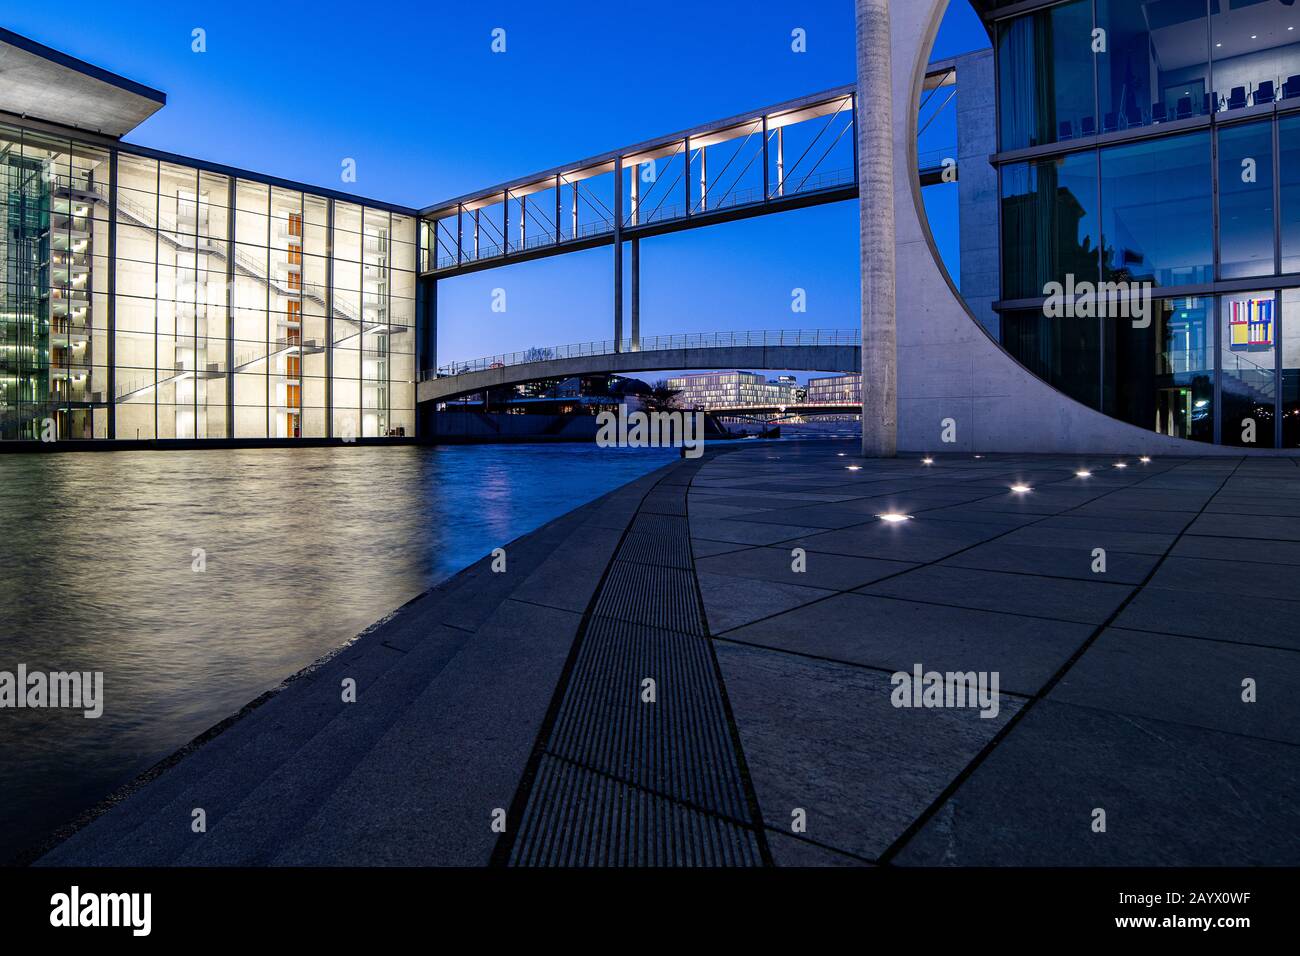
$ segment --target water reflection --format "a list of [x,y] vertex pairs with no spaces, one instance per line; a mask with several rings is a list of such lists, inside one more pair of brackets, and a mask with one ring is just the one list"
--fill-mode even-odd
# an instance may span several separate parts
[[[394,448],[240,450],[0,456],[0,670],[102,670],[105,676],[106,713],[96,721],[72,711],[0,709],[0,861],[5,859],[298,669],[329,651],[410,598],[503,543],[672,459],[672,450],[623,450],[568,445],[426,449]],[[206,572],[194,572],[195,549],[203,549]]]

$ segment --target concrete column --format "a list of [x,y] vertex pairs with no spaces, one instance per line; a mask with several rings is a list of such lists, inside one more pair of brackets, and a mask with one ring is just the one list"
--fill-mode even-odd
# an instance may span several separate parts
[[857,144],[860,217],[862,368],[862,450],[864,457],[895,457],[897,448],[897,354],[893,126],[893,103],[890,18],[891,0],[857,0],[857,104],[861,107],[854,116]]
[[617,157],[614,162],[613,229],[614,271],[614,351],[619,353],[622,349],[623,321],[623,265],[622,214],[623,176],[622,157]]
[[631,281],[630,287],[631,303],[630,317],[631,325],[631,351],[640,351],[640,268],[639,239],[633,238],[630,243]]

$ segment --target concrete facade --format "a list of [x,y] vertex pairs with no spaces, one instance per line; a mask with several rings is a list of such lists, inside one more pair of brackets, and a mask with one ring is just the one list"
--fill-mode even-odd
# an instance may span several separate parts
[[167,103],[164,94],[0,28],[0,87],[3,91],[4,111],[19,116],[34,116],[75,128],[89,130],[115,137],[124,136]]
[[955,58],[957,85],[956,115],[959,210],[960,288],[968,308],[996,340],[1000,340],[1000,320],[992,305],[1000,298],[1000,244],[998,230],[989,224],[998,222],[998,175],[987,158],[996,152],[996,81],[992,48]]
[[[1070,399],[1019,364],[980,324],[943,268],[925,218],[919,186],[915,179],[917,115],[927,62],[949,0],[896,0],[891,4],[893,113],[906,121],[893,145],[895,170],[903,171],[894,177],[895,253],[898,287],[906,291],[899,303],[902,320],[898,324],[898,449],[907,451],[1171,454],[1242,456],[1242,449],[1171,438],[1124,423]],[[979,156],[971,154],[958,175],[982,178]],[[1285,455],[1284,450],[1247,451],[1252,456]],[[859,0],[859,17],[872,4]],[[947,427],[954,441],[942,441]]]

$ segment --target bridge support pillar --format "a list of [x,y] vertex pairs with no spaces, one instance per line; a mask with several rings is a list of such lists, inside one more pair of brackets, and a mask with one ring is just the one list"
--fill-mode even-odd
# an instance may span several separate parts
[[631,269],[630,300],[630,323],[631,351],[640,351],[641,347],[639,294],[640,290],[639,270],[639,239],[633,238],[630,243],[631,249],[630,265]]
[[420,279],[417,288],[418,366],[420,377],[436,375],[437,365],[437,291],[438,279],[431,277]]
[[858,110],[854,117],[857,153],[860,212],[861,296],[862,452],[865,457],[894,457],[897,452],[897,345],[892,80],[890,9],[892,0],[856,0],[858,104],[871,104],[871,108]]
[[621,156],[614,161],[613,229],[614,269],[614,352],[622,352],[623,324],[623,273],[622,216],[623,170]]

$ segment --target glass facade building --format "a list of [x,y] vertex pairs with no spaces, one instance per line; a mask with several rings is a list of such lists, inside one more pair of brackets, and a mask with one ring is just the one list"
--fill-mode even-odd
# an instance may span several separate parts
[[693,374],[667,379],[668,388],[678,391],[678,405],[685,409],[717,410],[721,409],[794,405],[800,401],[798,384],[770,382],[760,374],[742,371],[730,371]]
[[0,125],[0,264],[0,440],[380,438],[415,435],[417,214],[364,202],[127,147],[108,138],[52,135],[47,129]]
[[804,402],[809,405],[824,404],[841,405],[862,403],[861,392],[862,378],[860,374],[848,374],[825,377],[809,377]]
[[[978,3],[989,23],[996,57],[999,197],[1001,241],[1001,333],[1003,345],[1028,368],[1078,401],[1135,425],[1180,438],[1258,448],[1300,448],[1300,8],[1285,3],[1214,0],[1065,0],[1037,5]],[[1045,306],[1055,284],[1114,283],[1102,288],[1145,289],[1153,299],[1145,322],[1095,311],[1086,317],[1053,317]]]

